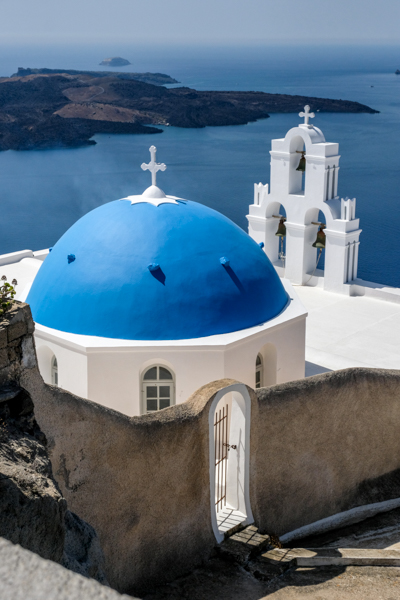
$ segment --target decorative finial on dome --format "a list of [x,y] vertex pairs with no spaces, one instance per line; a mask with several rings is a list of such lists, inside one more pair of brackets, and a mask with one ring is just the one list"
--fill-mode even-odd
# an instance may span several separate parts
[[143,171],[150,170],[152,177],[152,186],[156,186],[156,175],[157,171],[162,170],[160,171],[165,171],[167,167],[164,163],[156,163],[156,151],[157,151],[156,147],[152,145],[149,149],[151,156],[151,160],[149,164],[142,163],[141,167]]
[[304,125],[309,126],[307,127],[311,127],[313,126],[309,123],[309,119],[315,117],[315,113],[311,112],[310,111],[310,106],[308,105],[307,104],[304,108],[304,112],[300,112],[299,115],[300,117],[304,117]]
[[152,175],[152,185],[147,188],[141,195],[133,195],[120,199],[123,200],[129,200],[133,206],[135,204],[146,203],[151,204],[157,207],[162,204],[178,204],[177,200],[181,201],[184,205],[186,202],[174,196],[167,196],[163,190],[156,186],[156,173],[160,170],[165,171],[167,167],[164,163],[156,163],[156,149],[155,145],[150,147],[151,160],[149,164],[144,163],[140,166],[144,170],[149,170]]

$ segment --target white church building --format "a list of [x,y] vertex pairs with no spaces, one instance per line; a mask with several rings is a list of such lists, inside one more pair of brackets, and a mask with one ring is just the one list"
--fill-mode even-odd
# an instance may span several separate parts
[[[350,366],[400,366],[400,357],[397,352],[389,365],[382,351],[375,363],[362,349],[355,356],[345,352],[344,340],[354,322],[359,333],[364,325],[358,323],[359,301],[363,302],[361,314],[369,313],[370,340],[374,339],[373,323],[382,323],[382,314],[400,319],[400,290],[357,280],[357,269],[360,229],[355,214],[355,199],[338,197],[339,144],[326,142],[323,133],[308,121],[315,115],[305,106],[304,123],[290,130],[283,139],[271,140],[271,185],[256,184],[248,216],[249,235],[223,215],[201,204],[166,194],[157,185],[156,174],[167,167],[156,162],[156,149],[151,146],[151,162],[141,168],[150,170],[153,184],[141,194],[109,202],[93,210],[76,222],[50,250],[35,252],[28,250],[0,256],[1,273],[18,280],[18,299],[29,302],[36,325],[35,338],[40,371],[45,381],[133,417],[183,402],[201,386],[218,379],[233,378],[254,388],[304,378],[307,358],[307,374]],[[337,339],[338,348],[318,348],[321,325]],[[318,269],[323,251],[325,270]],[[330,311],[332,306],[338,307],[332,320]]]
[[71,227],[54,246],[40,266],[27,296],[36,325],[35,337],[39,364],[44,379],[82,396],[130,415],[136,415],[183,402],[202,385],[218,379],[233,378],[255,387],[304,377],[306,312],[289,282],[281,280],[260,245],[226,217],[204,205],[165,194],[156,184],[156,172],[167,167],[155,161],[155,148],[151,147],[151,163],[141,167],[152,172],[152,185],[141,194],[110,202],[91,211]]

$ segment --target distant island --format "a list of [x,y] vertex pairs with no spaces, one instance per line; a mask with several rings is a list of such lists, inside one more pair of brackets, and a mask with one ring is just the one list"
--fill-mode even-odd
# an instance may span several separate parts
[[19,67],[17,73],[13,74],[11,78],[42,74],[44,75],[57,74],[66,74],[78,76],[84,75],[92,78],[101,77],[115,77],[119,79],[135,80],[156,85],[175,84],[180,82],[166,74],[158,73],[132,73],[103,71],[88,71],[59,69],[37,68],[23,68]]
[[[22,150],[57,147],[74,147],[96,143],[91,138],[98,133],[163,133],[157,125],[193,128],[244,124],[269,117],[270,113],[299,113],[307,103],[315,112],[372,113],[379,112],[358,102],[256,92],[210,91],[198,91],[186,87],[166,88],[160,85],[161,81],[174,82],[167,74],[138,74],[19,68],[17,74],[10,77],[0,78],[0,150]],[[147,82],[157,80],[158,86]]]
[[111,57],[113,58],[108,58],[99,63],[99,65],[102,65],[112,67],[118,67],[130,65],[131,63],[127,60],[123,58],[119,57]]
[[395,72],[396,75],[400,75],[400,69],[397,69]]

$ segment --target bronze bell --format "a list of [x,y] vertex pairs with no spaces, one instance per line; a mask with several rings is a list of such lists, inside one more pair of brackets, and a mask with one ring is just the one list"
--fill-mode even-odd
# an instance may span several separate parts
[[325,249],[325,244],[326,236],[323,230],[323,226],[320,226],[318,231],[316,240],[312,245],[313,247],[321,249]]
[[281,218],[279,222],[278,228],[276,234],[274,235],[281,237],[281,238],[286,237],[286,227],[284,223],[285,219]]
[[300,159],[299,164],[296,170],[304,173],[306,169],[306,163],[305,152],[301,152],[302,155]]

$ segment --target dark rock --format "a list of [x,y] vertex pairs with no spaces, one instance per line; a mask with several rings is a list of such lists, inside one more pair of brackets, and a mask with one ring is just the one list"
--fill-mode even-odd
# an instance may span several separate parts
[[226,539],[221,545],[218,550],[219,557],[225,560],[243,565],[248,562],[252,553],[252,549],[245,545],[235,541],[231,539]]
[[12,342],[12,341],[17,339],[17,338],[21,337],[27,333],[27,329],[26,324],[24,321],[20,321],[9,326],[7,331],[8,335],[8,342]]
[[7,345],[7,330],[3,328],[0,328],[0,348],[5,348]]
[[14,381],[11,381],[0,387],[0,536],[33,552],[44,558],[49,559],[85,576],[94,578],[101,583],[108,584],[103,569],[103,556],[96,533],[93,528],[67,509],[67,504],[53,478],[51,465],[46,448],[47,442],[34,417],[34,406],[30,395]]
[[90,525],[68,510],[67,509],[65,516],[66,533],[65,538],[64,554],[61,563],[63,566],[79,574],[93,578],[103,584],[108,585],[103,569],[103,556],[99,541],[96,532]]
[[51,467],[44,444],[45,438],[34,419],[32,399],[24,390],[11,383],[5,388],[0,388],[0,396],[3,400],[0,406],[0,536],[34,552],[45,558],[60,562],[64,551],[66,503],[52,477]]
[[8,355],[7,349],[1,349],[0,352],[0,369],[1,369],[5,367],[9,364]]
[[10,383],[9,385],[5,385],[1,387],[0,394],[0,405],[4,402],[8,402],[8,401],[13,399],[20,394],[21,390],[21,389],[18,385],[14,383]]

